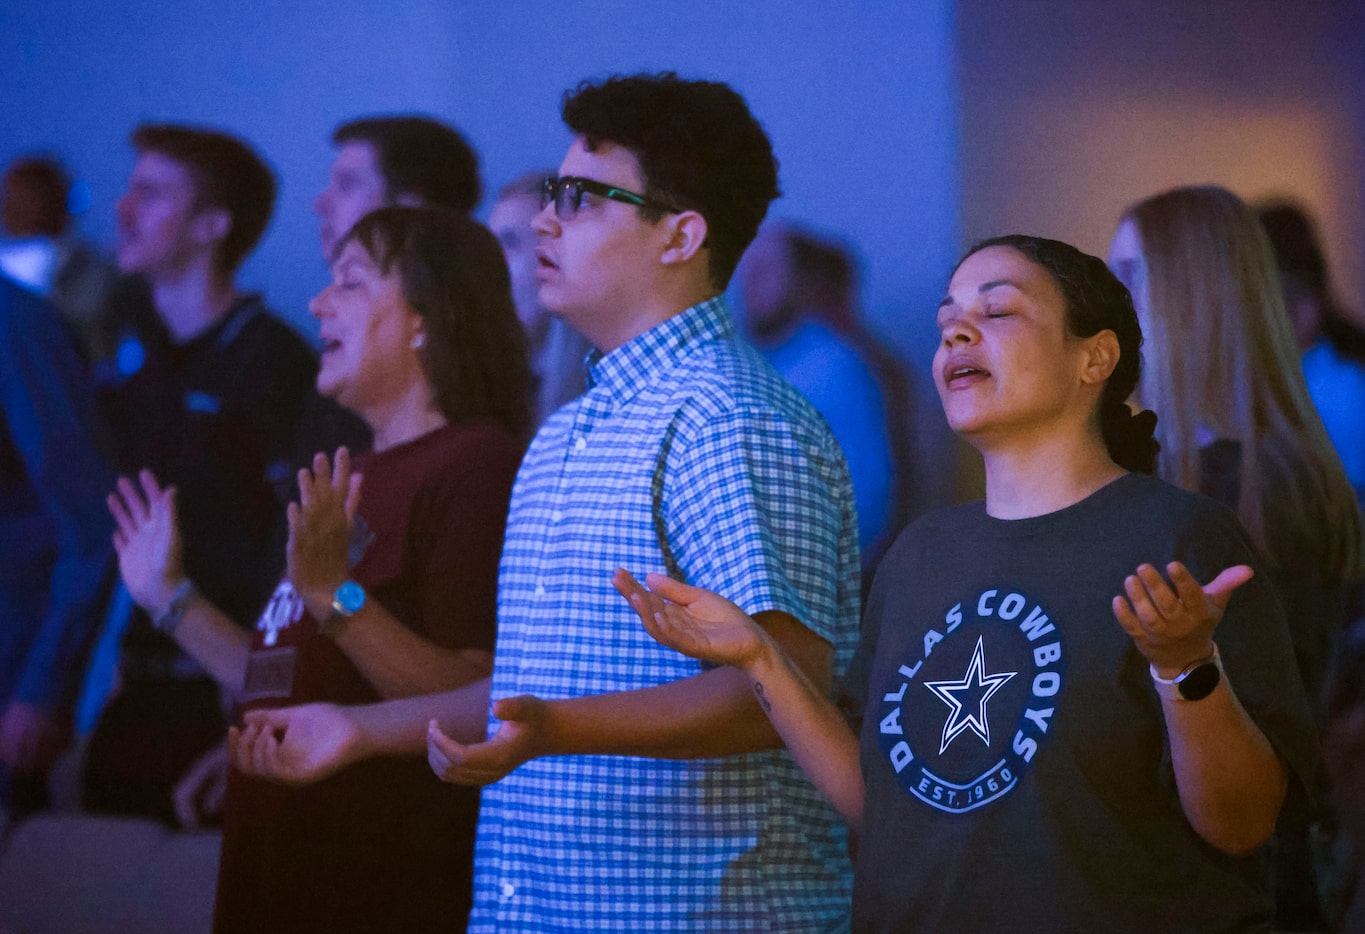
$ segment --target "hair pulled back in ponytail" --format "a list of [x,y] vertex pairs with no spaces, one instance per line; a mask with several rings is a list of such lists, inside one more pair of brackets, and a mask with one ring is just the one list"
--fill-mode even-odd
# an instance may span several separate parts
[[1120,349],[1119,359],[1102,392],[1099,413],[1102,436],[1110,457],[1125,470],[1153,474],[1160,446],[1155,438],[1156,414],[1150,411],[1133,412],[1127,402],[1137,385],[1141,372],[1142,334],[1129,291],[1102,260],[1061,241],[1022,235],[1008,235],[977,242],[962,260],[986,248],[1000,246],[1012,248],[1049,273],[1064,295],[1067,332],[1076,337],[1087,338],[1107,329],[1115,333]]

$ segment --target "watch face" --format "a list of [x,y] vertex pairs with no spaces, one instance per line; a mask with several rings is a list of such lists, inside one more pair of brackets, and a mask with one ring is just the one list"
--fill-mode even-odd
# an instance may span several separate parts
[[1191,701],[1201,700],[1209,695],[1216,687],[1220,680],[1220,670],[1217,664],[1211,661],[1197,667],[1187,675],[1179,682],[1178,687],[1181,696],[1185,699]]
[[336,590],[334,597],[334,603],[340,611],[348,615],[354,614],[363,607],[366,596],[364,589],[358,584],[353,581],[347,580]]

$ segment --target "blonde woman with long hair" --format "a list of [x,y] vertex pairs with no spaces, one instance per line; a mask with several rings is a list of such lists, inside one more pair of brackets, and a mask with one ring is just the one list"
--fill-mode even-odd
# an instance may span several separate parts
[[[1349,585],[1365,571],[1359,512],[1351,486],[1307,392],[1269,241],[1250,207],[1224,188],[1208,186],[1179,188],[1142,200],[1125,211],[1111,245],[1109,263],[1130,288],[1146,339],[1146,368],[1137,393],[1143,406],[1158,412],[1159,476],[1186,489],[1204,492],[1234,508],[1271,572],[1287,614],[1300,673],[1312,697],[1320,694],[1333,636],[1347,623]],[[1281,923],[1291,911],[1299,922],[1310,920],[1316,899],[1311,877],[1294,882],[1282,871],[1279,879]],[[1283,834],[1281,869],[1286,870],[1292,842]]]

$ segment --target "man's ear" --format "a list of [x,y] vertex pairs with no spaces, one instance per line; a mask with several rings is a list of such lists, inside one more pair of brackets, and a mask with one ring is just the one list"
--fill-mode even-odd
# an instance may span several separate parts
[[1120,349],[1118,340],[1114,331],[1106,329],[1087,339],[1087,346],[1082,365],[1081,378],[1084,383],[1094,385],[1103,383],[1110,377],[1116,368],[1120,358]]
[[231,231],[233,221],[231,213],[224,208],[210,207],[201,210],[196,214],[192,231],[197,241],[202,245],[208,246],[220,243]]
[[683,263],[692,260],[703,247],[708,233],[707,222],[701,214],[695,211],[686,211],[667,216],[664,220],[667,239],[660,260],[667,265]]

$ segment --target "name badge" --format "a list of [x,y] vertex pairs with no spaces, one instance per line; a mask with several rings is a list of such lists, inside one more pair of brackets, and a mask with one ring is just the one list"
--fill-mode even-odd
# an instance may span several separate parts
[[257,650],[250,653],[244,680],[243,700],[248,701],[264,699],[288,699],[292,694],[296,649],[290,646],[271,649]]

